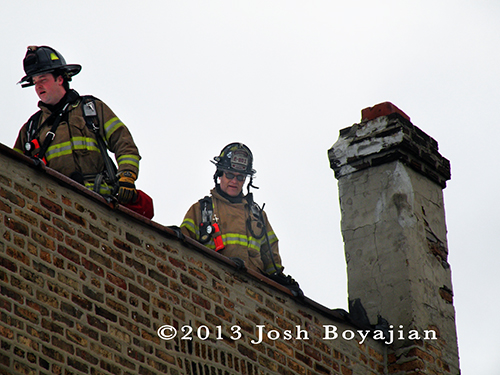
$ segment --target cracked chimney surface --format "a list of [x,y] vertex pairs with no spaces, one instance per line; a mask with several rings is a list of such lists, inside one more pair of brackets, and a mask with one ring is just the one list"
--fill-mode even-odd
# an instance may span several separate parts
[[[422,332],[434,327],[439,334],[439,341],[443,359],[456,374],[459,370],[458,351],[450,265],[447,260],[448,252],[443,194],[442,190],[451,176],[449,161],[439,154],[437,142],[411,123],[409,117],[391,103],[385,102],[362,111],[362,122],[340,131],[339,139],[328,152],[330,163],[338,182],[342,218],[341,223],[347,264],[349,303],[360,302],[366,312],[371,324],[377,324],[380,316],[396,329],[402,326],[405,332],[412,329]],[[416,344],[410,340],[395,341],[395,347],[411,348]]]

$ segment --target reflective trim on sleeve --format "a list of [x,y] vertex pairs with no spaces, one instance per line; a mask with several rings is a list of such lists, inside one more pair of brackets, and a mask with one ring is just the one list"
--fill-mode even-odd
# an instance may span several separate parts
[[270,231],[266,234],[268,234],[269,241],[271,244],[278,241],[278,239],[275,233],[273,232],[275,231]]
[[189,231],[195,234],[196,235],[196,239],[199,239],[199,231],[194,222],[194,220],[187,218],[185,218],[180,227],[184,227]]
[[118,117],[114,117],[107,121],[104,125],[104,131],[107,142],[111,136],[119,127],[124,125]]
[[264,272],[268,274],[270,274],[280,270],[284,267],[283,266],[279,264],[276,264],[276,268],[279,270],[276,270],[273,263],[269,263],[265,268]]
[[125,164],[129,164],[135,166],[133,167],[139,168],[139,163],[140,157],[137,155],[122,155],[117,158],[118,165],[120,166]]

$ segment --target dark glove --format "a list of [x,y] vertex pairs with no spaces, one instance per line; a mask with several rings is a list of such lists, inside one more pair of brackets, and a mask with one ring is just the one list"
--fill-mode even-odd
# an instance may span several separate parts
[[137,199],[137,193],[136,188],[134,183],[137,178],[136,174],[130,171],[124,171],[119,175],[119,179],[118,184],[119,184],[118,195],[118,201],[123,204],[132,203]]
[[173,231],[178,239],[183,240],[185,239],[185,237],[181,230],[178,226],[172,225],[170,226],[166,226]]
[[299,285],[290,275],[286,275],[281,272],[275,272],[267,276],[269,277],[269,278],[286,287],[290,290],[295,297],[304,297],[304,294]]
[[236,268],[239,270],[243,270],[246,269],[245,264],[243,260],[237,257],[230,257],[231,260],[236,264]]

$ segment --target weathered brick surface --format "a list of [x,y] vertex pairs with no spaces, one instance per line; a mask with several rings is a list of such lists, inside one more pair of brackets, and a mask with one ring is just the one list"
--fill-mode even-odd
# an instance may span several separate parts
[[[417,369],[422,361],[437,360],[439,353],[420,348],[410,353],[412,359],[404,362],[401,356],[388,363],[386,346],[369,338],[361,346],[357,340],[326,340],[323,336],[323,325],[337,325],[339,334],[346,329],[357,329],[343,321],[332,319],[308,303],[298,303],[288,294],[248,275],[179,241],[160,228],[113,210],[102,203],[95,201],[13,158],[0,152],[0,162],[3,166],[0,176],[0,343],[0,373],[59,374],[198,374],[202,375],[215,374],[385,374],[389,369],[395,373],[402,369]],[[176,337],[170,340],[159,339],[157,329],[167,324],[178,330]],[[307,332],[307,337],[295,337],[296,326]],[[267,333],[259,343],[259,325]],[[292,331],[292,338],[284,338],[284,330]]]

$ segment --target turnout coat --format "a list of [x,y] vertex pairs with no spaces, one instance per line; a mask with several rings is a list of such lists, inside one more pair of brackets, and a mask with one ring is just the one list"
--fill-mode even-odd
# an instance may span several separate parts
[[[82,183],[89,189],[93,189],[95,176],[105,170],[104,160],[97,143],[96,135],[86,124],[82,108],[83,98],[74,90],[70,90],[67,95],[67,101],[70,103],[55,132],[55,136],[47,150],[45,156],[47,166]],[[105,142],[108,149],[114,153],[118,166],[118,172],[128,170],[138,174],[140,157],[139,152],[128,129],[106,104],[99,99],[93,98],[99,123],[99,134]],[[36,155],[39,149],[35,149],[28,153],[25,148],[25,144],[36,138],[41,146],[54,121],[45,122],[56,108],[45,105],[41,100],[38,104],[41,114],[36,124],[30,124],[30,120],[22,127],[14,146],[15,150],[21,153]],[[102,183],[98,192],[102,194],[111,194],[113,187]]]
[[[215,188],[211,190],[213,215],[211,222],[217,222],[221,232],[224,248],[220,253],[230,258],[235,257],[242,259],[247,268],[269,274],[283,269],[278,249],[278,240],[268,220],[266,213],[262,211],[263,223],[252,210],[248,195],[236,199],[226,198],[220,194],[219,189]],[[181,233],[198,241],[200,240],[200,224],[202,220],[200,202],[197,202],[190,207],[181,225]],[[215,250],[215,244],[213,238],[205,246]],[[270,247],[269,248],[264,229],[266,229]]]

